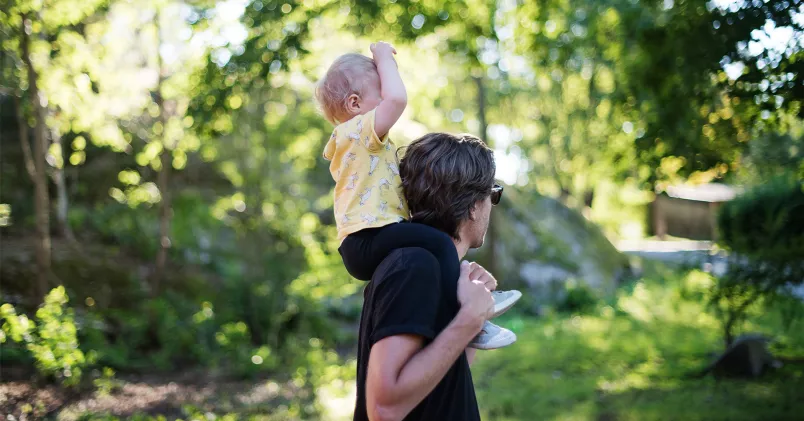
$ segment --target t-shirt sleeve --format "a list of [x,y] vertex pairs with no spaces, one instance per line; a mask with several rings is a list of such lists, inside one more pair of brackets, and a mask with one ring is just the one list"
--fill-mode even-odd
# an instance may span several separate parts
[[438,261],[431,253],[421,248],[407,248],[397,250],[385,259],[395,259],[392,264],[385,267],[388,262],[379,266],[377,271],[383,271],[381,276],[373,280],[381,282],[376,286],[374,294],[373,332],[369,339],[371,345],[386,337],[404,334],[411,334],[433,339],[436,335],[437,311],[441,300],[440,273]]
[[337,136],[337,128],[332,134],[329,139],[324,149],[323,153],[323,157],[327,160],[331,161],[333,158],[336,150]]
[[375,108],[364,115],[361,133],[361,140],[368,150],[372,152],[376,152],[385,146],[388,138],[388,133],[381,138],[376,134],[375,127],[375,122],[376,108]]

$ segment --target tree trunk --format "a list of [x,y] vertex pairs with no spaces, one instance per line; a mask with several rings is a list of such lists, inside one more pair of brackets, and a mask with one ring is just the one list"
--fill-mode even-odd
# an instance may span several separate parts
[[167,260],[168,250],[171,245],[170,234],[170,222],[172,211],[169,187],[170,175],[170,170],[172,166],[172,148],[168,145],[167,130],[168,117],[163,96],[162,86],[165,76],[166,70],[162,68],[162,62],[158,51],[161,44],[161,12],[157,9],[154,20],[157,37],[157,67],[159,74],[156,87],[155,102],[159,109],[159,121],[162,125],[161,139],[162,147],[160,154],[161,167],[158,175],[157,184],[161,197],[159,208],[159,247],[156,259],[156,265],[151,287],[151,293],[155,296],[159,294]]
[[733,342],[733,328],[735,320],[734,317],[730,317],[724,325],[724,349],[728,349]]
[[583,197],[583,204],[582,213],[587,219],[591,219],[591,213],[595,195],[595,187],[592,185],[587,188],[584,192]]
[[[43,100],[37,86],[38,76],[30,58],[30,39],[27,30],[29,22],[27,16],[23,14],[21,22],[21,37],[20,41],[21,57],[25,65],[27,73],[30,97],[35,119],[33,152],[31,158],[34,169],[32,180],[35,188],[34,201],[37,238],[36,245],[37,275],[37,292],[39,296],[37,300],[42,299],[48,290],[51,260],[51,246],[49,216],[49,199],[46,168],[45,119]],[[21,128],[21,135],[27,135],[27,123],[23,119],[22,124],[26,129]],[[28,139],[20,139],[24,142],[28,142]]]
[[[588,86],[589,92],[589,105],[586,110],[586,120],[584,127],[586,142],[590,147],[598,147],[590,140],[596,135],[592,133],[590,127],[596,113],[596,110],[599,103],[599,98],[596,92],[596,87],[594,75],[594,70],[596,63],[592,61],[592,77],[590,77]],[[594,201],[596,180],[590,181],[587,177],[585,181],[586,187],[584,194],[583,206],[582,213],[590,220],[593,201]]]
[[58,145],[57,151],[61,156],[56,158],[62,162],[61,166],[54,166],[50,173],[57,191],[56,216],[57,226],[59,235],[73,243],[75,239],[69,225],[67,217],[69,207],[67,190],[64,172],[64,156],[61,136],[56,129],[51,129],[51,135],[52,143]]
[[35,182],[36,167],[35,167],[32,155],[29,136],[29,127],[25,118],[19,98],[13,95],[16,116],[18,125],[19,135],[26,171],[33,182]]
[[[475,82],[477,87],[478,115],[480,126],[480,131],[479,136],[490,148],[494,148],[488,136],[488,128],[486,116],[486,104],[485,91],[482,77],[474,77]],[[488,266],[487,270],[493,274],[497,274],[497,229],[494,222],[500,218],[495,217],[496,212],[491,212],[490,217],[489,224],[486,236],[486,247],[488,247]]]
[[172,211],[170,202],[169,181],[169,172],[172,164],[171,159],[171,154],[166,145],[163,145],[163,149],[160,155],[161,168],[158,175],[157,184],[161,196],[161,200],[159,208],[159,249],[157,254],[155,274],[153,281],[152,290],[153,294],[158,294],[162,276],[163,278],[167,259],[167,253],[171,245],[171,241],[169,236],[171,215]]
[[[547,154],[548,166],[553,179],[557,185],[559,190],[559,196],[558,200],[562,203],[566,204],[568,200],[570,192],[565,186],[565,183],[563,182],[559,167],[559,159],[558,154],[551,143],[550,135],[548,134],[545,144]],[[545,114],[542,118],[543,123],[548,130],[548,132],[552,132],[553,122],[553,118]]]

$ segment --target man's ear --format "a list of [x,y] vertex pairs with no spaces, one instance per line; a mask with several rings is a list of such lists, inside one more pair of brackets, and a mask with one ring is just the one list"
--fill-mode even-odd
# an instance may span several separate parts
[[469,220],[474,221],[475,219],[475,213],[477,208],[477,204],[473,204],[470,208],[469,216]]
[[350,115],[354,115],[359,113],[360,109],[360,97],[356,94],[351,94],[346,100],[346,108]]

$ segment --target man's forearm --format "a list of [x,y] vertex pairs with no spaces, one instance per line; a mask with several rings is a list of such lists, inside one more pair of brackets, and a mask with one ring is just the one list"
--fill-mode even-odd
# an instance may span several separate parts
[[443,378],[452,365],[465,350],[468,344],[479,332],[481,325],[464,314],[459,312],[446,328],[429,344],[416,353],[402,368],[397,377],[395,384],[391,387],[377,399],[383,412],[389,412],[391,416],[379,418],[398,419],[403,418],[430,393]]
[[387,58],[376,61],[381,84],[381,94],[384,101],[388,100],[396,102],[407,102],[407,96],[405,87],[398,70],[397,64],[393,58]]

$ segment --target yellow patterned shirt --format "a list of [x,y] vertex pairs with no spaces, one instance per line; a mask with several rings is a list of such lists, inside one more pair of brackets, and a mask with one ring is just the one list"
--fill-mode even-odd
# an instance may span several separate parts
[[346,236],[366,228],[380,227],[409,218],[409,211],[402,195],[401,182],[398,166],[397,149],[393,142],[386,136],[379,138],[374,129],[375,109],[363,115],[359,115],[337,126],[334,130],[324,149],[324,157],[331,162],[330,167],[331,174],[336,183],[334,194],[334,210],[339,240],[343,241]]

